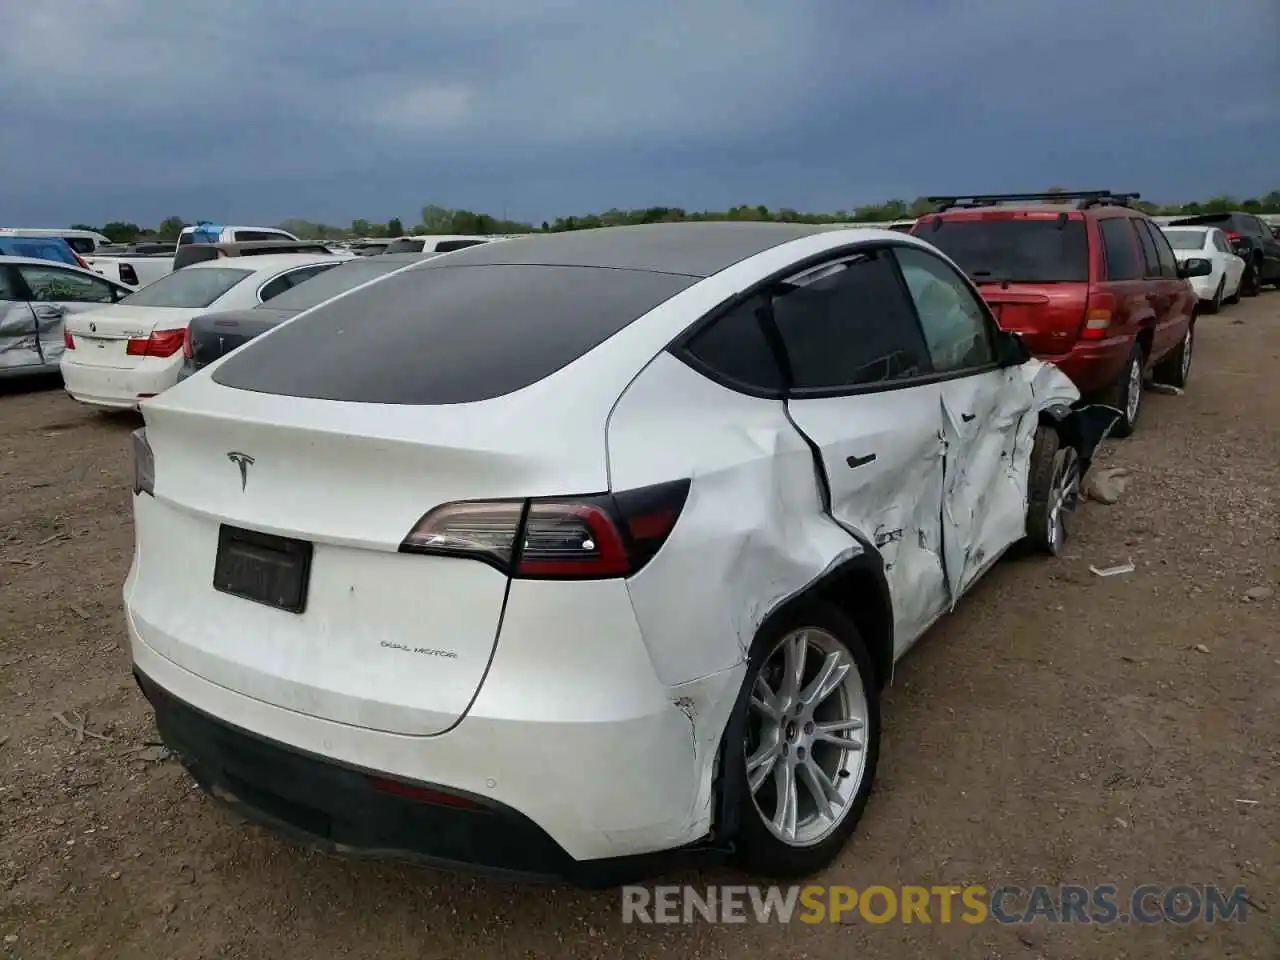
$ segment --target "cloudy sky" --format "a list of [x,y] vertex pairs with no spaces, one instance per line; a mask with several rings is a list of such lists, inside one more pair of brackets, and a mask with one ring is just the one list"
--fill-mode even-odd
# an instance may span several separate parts
[[0,7],[0,223],[29,226],[122,220],[153,224],[168,215],[258,224],[296,217],[336,223],[399,216],[411,222],[426,202],[524,219],[660,204],[719,209],[741,202],[823,211],[938,192],[1041,189],[1050,186],[1138,190],[1150,200],[1173,201],[1280,189],[1280,3],[1275,0],[313,0],[64,0],[48,4],[12,1]]

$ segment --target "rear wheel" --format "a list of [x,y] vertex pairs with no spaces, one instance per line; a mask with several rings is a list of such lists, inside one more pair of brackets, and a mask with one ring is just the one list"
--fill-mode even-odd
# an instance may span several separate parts
[[1117,381],[1110,391],[1108,403],[1122,412],[1122,417],[1117,420],[1111,435],[1118,438],[1128,437],[1134,432],[1141,407],[1143,396],[1143,378],[1144,356],[1141,344],[1135,343],[1129,358]]
[[1034,549],[1055,556],[1061,552],[1067,540],[1069,520],[1079,503],[1081,473],[1079,452],[1073,447],[1063,444],[1057,431],[1048,426],[1040,426],[1037,432],[1032,450],[1028,484],[1027,540]]
[[1195,325],[1194,321],[1189,324],[1180,345],[1158,364],[1152,377],[1156,382],[1179,388],[1185,388],[1188,380],[1192,362],[1195,332]]
[[1223,303],[1225,287],[1225,275],[1218,285],[1213,298],[1210,302],[1203,304],[1202,308],[1204,313],[1209,314],[1215,314],[1219,312]]
[[1240,290],[1240,295],[1246,297],[1255,297],[1259,295],[1261,285],[1255,263],[1249,263],[1246,267],[1241,281]]
[[738,858],[749,872],[780,878],[806,876],[830,864],[842,850],[863,812],[875,777],[880,737],[879,691],[869,653],[853,622],[835,607],[813,603],[756,636],[745,682],[750,693],[745,742],[738,748],[745,772],[738,842]]

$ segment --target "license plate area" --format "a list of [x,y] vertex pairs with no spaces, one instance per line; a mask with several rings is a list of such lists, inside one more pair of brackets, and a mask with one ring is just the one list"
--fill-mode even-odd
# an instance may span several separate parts
[[288,612],[300,614],[305,610],[313,548],[312,542],[257,532],[223,524],[220,528],[212,583],[215,590]]

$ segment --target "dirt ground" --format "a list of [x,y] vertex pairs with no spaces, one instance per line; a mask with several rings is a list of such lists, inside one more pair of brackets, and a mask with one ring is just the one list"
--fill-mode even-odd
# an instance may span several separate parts
[[[156,744],[150,711],[131,680],[119,595],[131,554],[129,417],[106,417],[77,406],[55,384],[4,389],[0,401],[0,957],[328,958],[775,957],[1175,958],[1280,957],[1280,431],[1280,292],[1270,292],[1201,321],[1193,378],[1186,396],[1150,395],[1137,435],[1107,447],[1101,460],[1133,473],[1119,504],[1086,504],[1064,560],[1006,560],[905,659],[887,696],[880,779],[857,837],[823,882],[856,885],[1077,883],[1246,885],[1253,907],[1245,924],[1138,927],[884,924],[623,926],[618,894],[499,884],[395,865],[347,862],[295,849],[213,807]],[[1102,580],[1089,571],[1133,559],[1135,572]],[[742,881],[719,871],[676,879],[696,884]],[[54,718],[87,718],[83,739]],[[1271,588],[1270,597],[1246,599],[1253,588]]]

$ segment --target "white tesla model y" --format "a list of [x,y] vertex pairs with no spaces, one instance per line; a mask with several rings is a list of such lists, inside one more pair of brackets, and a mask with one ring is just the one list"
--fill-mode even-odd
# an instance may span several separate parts
[[656,869],[671,853],[729,852],[758,874],[802,876],[832,861],[854,829],[873,783],[881,734],[878,699],[896,661],[1011,546],[1023,540],[1057,553],[1091,453],[1117,412],[1080,405],[1072,383],[1000,330],[972,284],[933,246],[899,232],[756,223],[645,225],[521,238],[464,249],[383,278],[300,314],[142,406],[146,427],[135,434],[136,553],[124,592],[135,670],[164,738],[206,789],[254,819],[322,847],[589,884],[612,883]]

